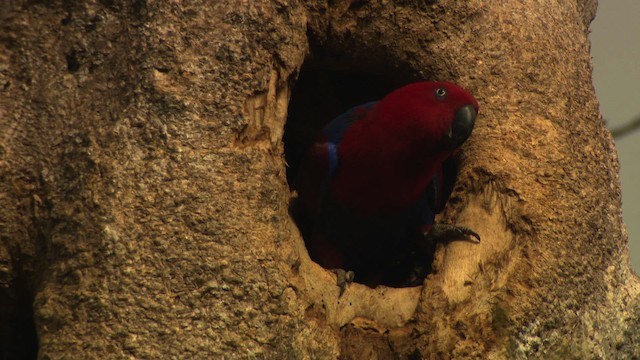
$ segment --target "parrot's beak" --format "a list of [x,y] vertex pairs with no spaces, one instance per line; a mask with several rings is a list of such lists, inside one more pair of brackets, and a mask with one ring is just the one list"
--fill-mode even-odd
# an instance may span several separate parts
[[473,105],[467,105],[458,109],[455,114],[451,127],[445,137],[444,141],[446,149],[452,150],[461,146],[469,137],[474,127],[477,113]]

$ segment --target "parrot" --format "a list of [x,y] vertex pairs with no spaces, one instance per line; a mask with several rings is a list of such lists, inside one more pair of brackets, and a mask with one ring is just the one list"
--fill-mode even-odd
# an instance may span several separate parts
[[354,107],[330,121],[323,129],[310,148],[294,179],[292,188],[297,194],[296,205],[297,221],[311,258],[322,267],[336,272],[341,296],[347,284],[354,280],[373,288],[382,285],[398,287],[419,285],[430,271],[436,242],[446,240],[469,240],[472,236],[479,242],[481,236],[467,227],[435,223],[435,215],[442,211],[455,183],[457,171],[454,155],[471,134],[479,109],[478,101],[468,92],[456,84],[448,82],[421,81],[406,85],[386,95],[380,100]]

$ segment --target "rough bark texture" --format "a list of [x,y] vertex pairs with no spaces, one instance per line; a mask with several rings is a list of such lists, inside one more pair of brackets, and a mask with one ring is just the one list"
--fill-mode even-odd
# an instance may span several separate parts
[[[477,1],[277,1],[135,2],[0,1],[0,313],[3,356],[32,356],[37,350],[41,359],[74,358],[403,358],[637,358],[640,354],[640,283],[629,267],[627,240],[621,218],[618,164],[611,138],[599,114],[593,89],[587,32],[596,5],[588,0],[563,2]],[[482,244],[458,242],[440,247],[425,287],[373,290],[354,283],[339,300],[334,276],[309,260],[302,240],[288,213],[289,194],[282,140],[291,94],[304,98],[290,122],[301,129],[324,106],[322,92],[338,92],[343,85],[295,87],[307,72],[334,74],[363,74],[384,89],[418,79],[454,80],[474,93],[482,106],[476,129],[463,151],[460,178],[442,220],[472,227],[482,235]]]

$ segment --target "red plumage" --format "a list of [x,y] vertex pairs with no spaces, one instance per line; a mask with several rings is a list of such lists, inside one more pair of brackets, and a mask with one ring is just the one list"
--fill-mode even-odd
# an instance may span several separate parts
[[[393,92],[384,98],[362,119],[347,129],[339,145],[338,156],[340,163],[333,178],[331,189],[337,201],[344,205],[368,214],[393,211],[414,205],[431,180],[437,168],[455,149],[438,148],[438,144],[451,126],[456,110],[464,105],[471,104],[478,112],[478,103],[470,94],[458,86],[450,83],[438,82],[421,82],[408,85]],[[447,99],[439,100],[434,93],[439,87],[448,90]]]
[[[336,118],[328,125],[312,148],[296,179],[295,187],[299,194],[300,203],[311,225],[303,230],[312,258],[327,268],[339,267],[355,271],[358,281],[374,286],[378,284],[397,285],[412,277],[411,273],[416,262],[431,262],[421,249],[422,229],[433,224],[435,214],[447,198],[456,176],[442,177],[443,165],[471,134],[479,104],[472,95],[457,85],[445,82],[420,82],[405,86],[391,93],[378,102],[357,107]],[[430,263],[423,266],[430,269]]]

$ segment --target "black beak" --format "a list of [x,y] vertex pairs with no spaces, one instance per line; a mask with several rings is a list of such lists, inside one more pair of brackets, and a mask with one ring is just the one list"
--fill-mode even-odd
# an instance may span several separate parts
[[476,116],[476,111],[472,105],[467,105],[460,108],[456,111],[452,125],[445,137],[444,142],[445,147],[449,150],[455,149],[461,146],[470,136],[475,124]]

